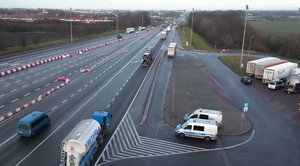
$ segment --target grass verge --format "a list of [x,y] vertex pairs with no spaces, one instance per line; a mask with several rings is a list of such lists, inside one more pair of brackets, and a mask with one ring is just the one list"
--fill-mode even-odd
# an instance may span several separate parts
[[257,57],[251,56],[243,56],[243,63],[244,67],[241,68],[240,65],[241,56],[220,56],[217,58],[234,72],[238,74],[239,75],[245,75],[246,73],[246,68],[247,62],[253,60],[258,59]]

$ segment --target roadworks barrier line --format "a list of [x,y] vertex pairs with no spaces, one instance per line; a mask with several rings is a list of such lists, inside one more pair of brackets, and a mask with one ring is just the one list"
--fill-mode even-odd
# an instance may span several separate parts
[[10,118],[16,114],[22,111],[36,103],[44,99],[51,94],[65,86],[69,84],[70,82],[70,80],[69,79],[65,79],[67,80],[63,83],[55,87],[44,93],[40,95],[36,98],[34,100],[30,101],[27,103],[19,107],[0,117],[0,124],[4,122],[6,120]]
[[37,66],[47,63],[57,60],[62,59],[68,58],[72,58],[72,54],[64,54],[62,55],[61,55],[54,57],[46,59],[28,64],[18,67],[4,71],[0,71],[0,77],[4,76],[20,71],[24,70]]

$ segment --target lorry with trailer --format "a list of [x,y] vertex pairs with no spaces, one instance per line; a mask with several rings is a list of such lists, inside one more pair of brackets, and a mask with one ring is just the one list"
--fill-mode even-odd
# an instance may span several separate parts
[[129,27],[131,28],[127,28],[126,31],[127,35],[129,33],[134,33],[135,32],[135,28],[133,27]]
[[99,146],[103,143],[103,138],[106,134],[109,126],[110,126],[111,114],[106,111],[95,111],[93,114],[91,119],[85,119],[80,121],[73,129],[63,140],[61,146],[61,151],[60,166],[88,166],[90,163]]
[[167,53],[168,57],[174,57],[176,53],[177,43],[170,43],[169,47],[168,45]]
[[254,77],[257,78],[261,79],[263,77],[263,73],[265,68],[273,66],[284,63],[288,62],[288,60],[276,59],[272,60],[271,60],[263,62],[256,64],[255,70]]
[[289,77],[287,80],[287,86],[285,90],[288,94],[293,93],[294,93],[298,94],[300,90],[300,75],[296,75]]
[[162,31],[160,34],[160,38],[161,40],[165,40],[167,36],[167,32],[166,31]]
[[265,57],[267,58],[262,58],[250,61],[247,62],[246,70],[246,74],[250,76],[254,76],[255,72],[255,69],[257,64],[269,61],[273,61],[274,59],[278,59],[280,58],[270,57]]
[[277,79],[282,80],[286,79],[290,76],[295,74],[298,65],[297,63],[287,62],[282,64],[281,64],[265,68],[264,71],[262,79],[263,84],[264,83],[268,83],[270,81]]
[[153,57],[153,52],[151,48],[148,48],[144,54],[142,58],[141,66],[144,67],[148,67],[149,66],[151,61]]

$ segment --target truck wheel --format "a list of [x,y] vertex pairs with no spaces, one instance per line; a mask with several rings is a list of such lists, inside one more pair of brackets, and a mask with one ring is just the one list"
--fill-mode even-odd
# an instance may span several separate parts
[[186,136],[182,133],[181,133],[178,135],[182,138]]
[[207,136],[208,137],[204,137],[204,138],[206,141],[210,141],[211,139],[211,138]]

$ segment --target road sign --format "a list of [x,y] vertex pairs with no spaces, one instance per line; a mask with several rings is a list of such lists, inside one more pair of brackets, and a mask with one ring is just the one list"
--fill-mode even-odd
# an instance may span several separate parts
[[243,112],[248,112],[248,103],[244,103],[244,107]]

